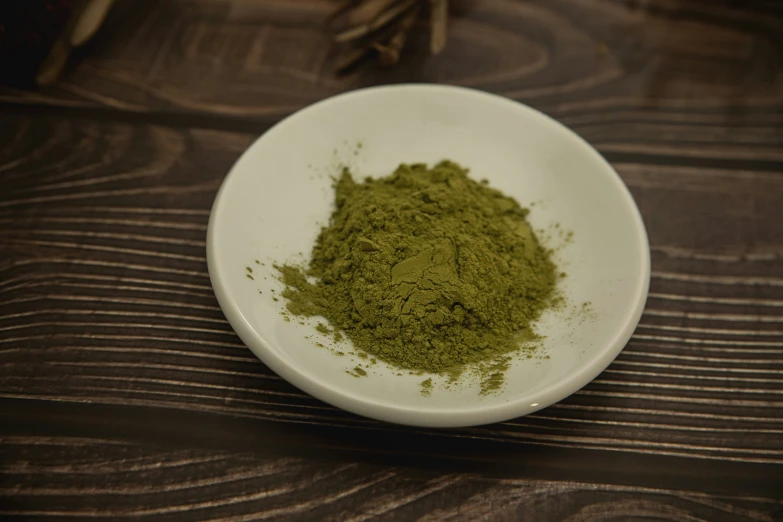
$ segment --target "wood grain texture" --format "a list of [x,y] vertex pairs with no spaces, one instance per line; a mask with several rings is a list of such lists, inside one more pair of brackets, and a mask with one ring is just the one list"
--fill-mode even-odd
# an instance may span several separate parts
[[[393,71],[362,70],[340,80],[330,76],[331,53],[318,26],[330,3],[322,1],[165,0],[122,3],[62,84],[40,92],[0,91],[0,509],[1,519],[154,517],[179,519],[446,520],[603,520],[637,518],[688,520],[778,520],[783,518],[783,242],[783,44],[783,8],[776,2],[497,0],[465,4],[451,24],[449,45],[439,58],[426,57],[426,33],[411,43],[408,57]],[[639,328],[622,354],[601,376],[574,396],[534,415],[487,427],[449,430],[409,429],[362,419],[321,403],[280,380],[244,347],[224,319],[209,285],[204,254],[208,212],[223,176],[254,137],[287,113],[326,95],[361,86],[400,81],[436,81],[478,87],[522,100],[562,120],[591,142],[613,163],[640,205],[650,236],[653,266],[651,294]]]
[[[333,466],[316,461],[291,458],[257,459],[253,455],[201,450],[157,451],[135,445],[93,438],[5,438],[3,448],[5,460],[5,493],[13,493],[13,500],[3,513],[10,520],[23,516],[62,516],[88,520],[106,520],[131,517],[167,517],[182,520],[273,520],[283,518],[332,521],[399,520],[420,517],[425,507],[427,513],[419,520],[543,520],[593,520],[638,518],[679,520],[774,521],[775,503],[761,498],[740,498],[729,495],[707,495],[689,491],[632,487],[612,487],[575,482],[534,481],[523,479],[486,480],[472,473],[445,473],[350,463]],[[85,508],[84,497],[92,499],[101,508]],[[42,502],[40,508],[22,509],[27,503]],[[95,453],[111,455],[96,460]]]
[[[176,518],[182,520],[262,520],[286,518],[333,521],[402,520],[421,516],[423,506],[427,512],[420,520],[543,520],[590,520],[640,518],[680,520],[772,521],[775,503],[761,498],[740,498],[729,495],[710,496],[689,491],[632,487],[610,487],[583,483],[502,479],[489,481],[472,473],[445,473],[350,463],[333,466],[316,461],[292,458],[258,459],[252,455],[203,450],[157,451],[133,445],[92,438],[5,438],[5,492],[14,496],[4,515],[11,520],[20,516],[66,516],[90,521],[149,516]],[[84,508],[84,497],[95,499],[100,508]],[[39,509],[19,509],[29,503],[46,501]],[[108,453],[110,458],[95,459],[93,455]],[[33,466],[21,459],[35,460]]]

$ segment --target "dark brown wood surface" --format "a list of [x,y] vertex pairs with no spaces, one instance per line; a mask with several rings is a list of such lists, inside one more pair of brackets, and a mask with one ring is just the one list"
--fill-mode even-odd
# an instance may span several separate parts
[[[38,92],[0,89],[0,520],[166,518],[186,520],[559,520],[584,521],[636,519],[777,521],[783,519],[783,4],[774,0],[489,0],[459,3],[446,52],[429,58],[424,27],[413,38],[399,67],[385,72],[369,66],[337,79],[330,72],[336,58],[320,26],[332,3],[319,0],[119,0],[104,28],[76,57],[61,84]],[[470,429],[434,430],[399,427],[352,416],[305,395],[273,374],[243,346],[223,317],[211,290],[205,264],[205,232],[211,203],[226,171],[257,135],[289,113],[323,97],[362,86],[398,82],[441,82],[481,88],[525,102],[559,119],[594,144],[614,165],[639,203],[651,241],[653,269],[650,298],[636,334],[616,361],[593,383],[557,405],[511,422]]]

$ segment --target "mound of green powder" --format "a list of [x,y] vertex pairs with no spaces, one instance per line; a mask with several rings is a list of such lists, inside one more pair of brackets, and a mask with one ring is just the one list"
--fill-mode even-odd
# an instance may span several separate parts
[[[546,249],[542,248],[526,220],[527,211],[513,199],[468,177],[468,171],[455,163],[445,161],[430,169],[421,164],[402,165],[389,177],[356,182],[346,168],[335,184],[335,208],[328,226],[323,228],[313,249],[309,267],[277,266],[286,287],[282,294],[292,315],[323,316],[334,330],[345,333],[355,347],[389,363],[408,370],[458,375],[467,365],[495,360],[518,349],[522,340],[531,337],[530,325],[551,302],[557,273]],[[501,385],[503,376],[492,375],[492,387]]]

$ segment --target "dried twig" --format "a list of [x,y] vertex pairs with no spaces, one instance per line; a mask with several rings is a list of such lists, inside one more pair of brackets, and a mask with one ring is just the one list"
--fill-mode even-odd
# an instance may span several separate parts
[[335,7],[329,15],[326,20],[326,25],[328,26],[332,24],[335,20],[345,13],[359,4],[363,0],[341,0]]
[[381,28],[401,15],[419,1],[417,0],[401,0],[379,15],[373,20],[369,22],[354,26],[335,35],[334,40],[339,43],[347,42],[361,38]]
[[371,54],[375,50],[371,47],[361,47],[363,48],[354,49],[343,55],[335,67],[337,74],[342,74],[348,71],[357,65]]
[[353,42],[351,46],[347,52],[343,53],[336,67],[337,73],[341,74],[349,71],[371,55],[378,55],[379,60],[383,60],[380,48],[393,39],[396,34],[400,32],[403,25],[407,19],[410,11],[405,16],[398,18],[372,33],[364,37]]
[[431,18],[430,49],[432,54],[436,55],[443,51],[445,47],[447,39],[448,5],[448,0],[430,0]]
[[394,5],[399,0],[365,0],[349,13],[347,17],[347,22],[350,26],[370,23],[374,21],[385,11]]
[[95,34],[107,15],[115,0],[87,0],[82,12],[79,16],[75,26],[72,32],[70,41],[72,46],[78,47],[84,44]]
[[95,34],[103,22],[114,0],[84,0],[80,3],[75,4],[74,14],[60,37],[53,45],[44,61],[40,65],[36,75],[36,84],[41,85],[48,85],[53,83],[58,79],[66,65],[73,48],[83,45]]
[[392,36],[385,44],[377,43],[373,44],[379,55],[379,61],[382,66],[387,67],[394,65],[398,62],[400,53],[407,39],[409,33],[419,15],[420,6],[416,6],[408,13],[403,18],[396,31]]
[[423,4],[429,3],[430,11],[430,49],[433,54],[438,54],[444,49],[447,37],[448,7],[449,0],[342,0],[328,22],[335,42],[352,48],[344,54],[337,68],[339,73],[351,68],[371,54],[377,52],[380,65],[389,66],[399,62],[401,52],[411,32],[415,26]]

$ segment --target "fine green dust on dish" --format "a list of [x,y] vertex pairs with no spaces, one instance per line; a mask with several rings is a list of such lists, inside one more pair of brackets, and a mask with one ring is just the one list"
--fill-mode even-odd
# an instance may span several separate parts
[[505,382],[505,375],[511,364],[511,357],[501,357],[495,360],[479,364],[477,368],[480,378],[480,395],[488,395],[500,392]]
[[357,365],[351,370],[346,370],[346,373],[356,378],[366,377],[367,376],[367,372],[359,366]]
[[597,318],[597,314],[591,302],[583,302],[575,314],[578,320],[580,325],[582,325],[588,322],[595,321]]

